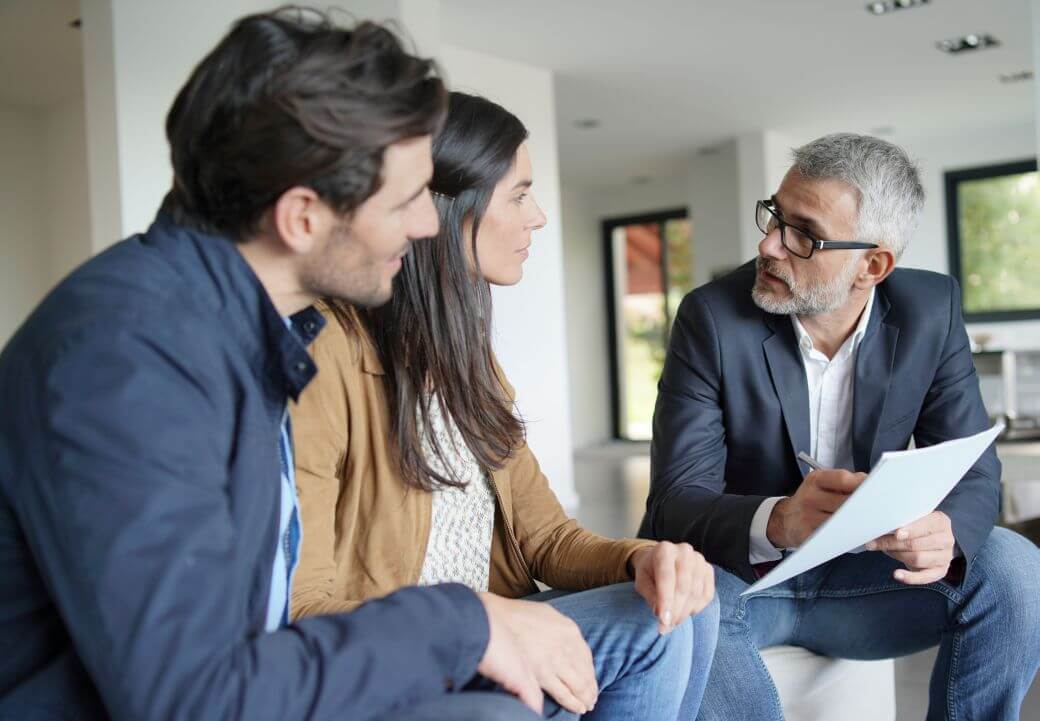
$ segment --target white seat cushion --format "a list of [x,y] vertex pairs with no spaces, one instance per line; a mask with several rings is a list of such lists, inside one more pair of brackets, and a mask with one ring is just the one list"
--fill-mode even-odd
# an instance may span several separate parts
[[786,721],[829,721],[833,719],[844,721],[894,721],[896,717],[894,671],[894,661],[890,659],[878,661],[858,661],[823,657],[799,647],[781,646],[763,650],[762,656],[773,678],[781,699]]

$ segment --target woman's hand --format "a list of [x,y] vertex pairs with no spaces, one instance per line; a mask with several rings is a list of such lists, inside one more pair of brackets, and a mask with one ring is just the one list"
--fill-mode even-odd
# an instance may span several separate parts
[[639,550],[629,560],[634,573],[636,591],[649,603],[659,621],[659,631],[665,635],[688,617],[700,612],[712,601],[715,592],[714,568],[687,543],[674,544],[669,542],[659,542],[654,546]]

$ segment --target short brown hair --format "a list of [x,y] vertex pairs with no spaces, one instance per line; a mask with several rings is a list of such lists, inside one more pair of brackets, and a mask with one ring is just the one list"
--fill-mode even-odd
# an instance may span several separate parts
[[365,21],[352,30],[337,27],[325,13],[293,7],[240,18],[217,46],[197,66],[173,103],[166,124],[175,181],[162,206],[177,223],[239,239],[256,232],[263,213],[290,187],[307,186],[339,212],[348,213],[379,189],[384,148],[397,141],[438,131],[446,111],[447,93],[432,61],[407,54],[398,38],[387,28]]

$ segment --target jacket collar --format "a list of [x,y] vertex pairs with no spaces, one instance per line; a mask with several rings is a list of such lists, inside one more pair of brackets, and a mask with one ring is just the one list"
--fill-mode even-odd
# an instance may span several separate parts
[[341,325],[348,337],[354,338],[361,368],[364,373],[372,375],[384,375],[385,371],[374,343],[369,334],[365,331],[357,311],[353,306],[341,307],[323,299],[316,302],[316,308],[326,317],[332,318]]
[[175,224],[167,213],[160,212],[148,231],[140,239],[144,245],[155,249],[177,271],[194,301],[204,310],[218,317],[227,333],[238,345],[261,380],[275,390],[296,399],[318,370],[305,348],[317,336],[325,322],[316,309],[308,308],[294,315],[288,325],[275,308],[268,294],[231,239]]

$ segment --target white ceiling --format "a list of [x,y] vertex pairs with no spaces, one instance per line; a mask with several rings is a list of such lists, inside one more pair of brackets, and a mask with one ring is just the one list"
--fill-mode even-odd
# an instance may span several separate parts
[[79,30],[70,27],[70,23],[79,16],[79,4],[77,0],[0,0],[0,104],[22,108],[43,108],[82,94],[83,80],[81,39]]
[[[874,17],[865,10],[866,0],[641,0],[526,0],[522,3],[481,0],[442,0],[441,32],[449,42],[555,70],[561,165],[566,180],[588,185],[622,183],[638,175],[665,176],[674,173],[690,152],[746,132],[771,128],[802,139],[837,130],[868,131],[881,126],[895,127],[894,139],[975,128],[998,128],[1031,122],[1034,110],[1033,83],[1001,84],[998,76],[1033,67],[1028,0],[934,0],[922,7]],[[993,33],[1002,43],[1001,47],[951,56],[936,50],[936,41],[972,33]],[[581,131],[573,123],[588,116],[602,121],[600,129]]]

